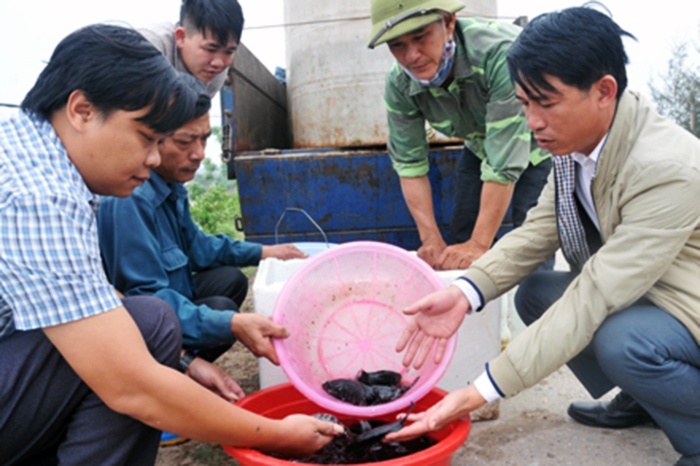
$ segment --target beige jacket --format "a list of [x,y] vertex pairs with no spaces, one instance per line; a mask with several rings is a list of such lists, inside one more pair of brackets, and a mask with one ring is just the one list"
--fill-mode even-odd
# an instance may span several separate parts
[[[146,28],[137,30],[163,54],[177,71],[184,72],[191,74],[181,59],[175,41],[175,30],[178,24],[163,22],[154,24]],[[202,83],[205,87],[212,100],[224,85],[228,74],[228,68],[214,77],[210,82]]]
[[[588,261],[580,274],[544,315],[510,343],[504,352],[490,363],[490,375],[507,397],[535,384],[571,359],[587,346],[595,332],[607,316],[626,307],[644,296],[681,321],[700,343],[700,141],[690,133],[658,115],[644,98],[627,90],[622,97],[608,137],[599,159],[597,173],[592,183],[592,194],[599,218],[603,245]],[[536,206],[531,210],[524,224],[498,242],[495,247],[464,274],[477,285],[487,302],[514,287],[559,247],[554,210],[554,184],[551,176]]]

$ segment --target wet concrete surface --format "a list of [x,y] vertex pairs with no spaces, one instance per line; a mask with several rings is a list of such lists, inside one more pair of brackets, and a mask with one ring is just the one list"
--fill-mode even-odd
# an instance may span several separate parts
[[[467,442],[452,455],[453,466],[567,466],[598,466],[602,465],[635,466],[673,465],[679,457],[661,430],[650,425],[618,430],[593,428],[576,423],[565,412],[571,401],[587,401],[591,398],[567,367],[560,369],[538,384],[509,399],[501,400],[499,418],[495,420],[474,422]],[[616,394],[614,390],[602,399],[610,399]]]

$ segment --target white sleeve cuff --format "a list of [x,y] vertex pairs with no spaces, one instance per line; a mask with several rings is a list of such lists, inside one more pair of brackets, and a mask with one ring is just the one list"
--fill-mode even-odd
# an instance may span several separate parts
[[476,389],[483,398],[489,403],[502,398],[502,397],[497,389],[494,385],[486,372],[484,372],[475,380],[474,385]]
[[469,302],[471,306],[470,312],[480,310],[483,304],[479,291],[468,281],[464,279],[458,279],[450,283],[460,289],[465,296]]

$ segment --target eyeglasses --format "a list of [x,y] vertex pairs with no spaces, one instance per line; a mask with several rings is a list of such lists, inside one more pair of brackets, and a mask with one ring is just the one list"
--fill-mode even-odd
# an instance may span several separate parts
[[387,21],[382,29],[372,38],[369,44],[369,48],[374,48],[377,40],[388,31],[398,24],[406,20],[416,17],[424,16],[432,13],[436,10],[432,9],[420,9],[407,12],[395,18],[391,19]]

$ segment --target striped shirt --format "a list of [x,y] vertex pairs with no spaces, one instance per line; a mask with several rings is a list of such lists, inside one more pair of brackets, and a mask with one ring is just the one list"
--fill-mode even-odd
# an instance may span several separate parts
[[447,88],[428,88],[410,79],[396,63],[387,74],[384,99],[387,110],[389,135],[388,150],[395,170],[401,177],[414,177],[426,175],[429,169],[429,145],[425,127],[426,121],[433,128],[444,135],[463,139],[466,146],[481,160],[481,180],[507,184],[516,182],[530,162],[536,165],[550,156],[547,152],[539,148],[532,137],[522,110],[522,104],[515,98],[515,90],[506,65],[506,54],[521,28],[502,22],[471,18],[459,18],[454,32],[457,48],[453,67],[454,78]]
[[91,193],[49,122],[36,117],[30,117],[21,111],[0,122],[0,339],[18,330],[31,330],[66,323],[95,315],[120,306],[120,301],[114,289],[107,280],[102,265],[98,241],[95,213],[98,197]]

